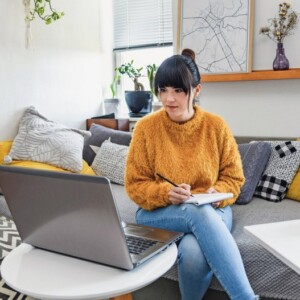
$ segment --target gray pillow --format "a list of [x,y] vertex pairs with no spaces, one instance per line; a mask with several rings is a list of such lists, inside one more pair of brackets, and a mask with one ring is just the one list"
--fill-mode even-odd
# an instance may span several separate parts
[[254,143],[239,144],[238,147],[241,156],[243,167],[244,175],[246,180],[242,188],[241,187],[241,192],[236,202],[238,204],[246,204],[250,202],[253,197],[256,187],[264,171],[270,157],[271,153],[271,147],[269,143],[263,142],[252,142]]
[[33,107],[29,107],[24,113],[20,121],[18,133],[13,142],[12,147],[8,155],[4,158],[4,162],[8,164],[11,163],[12,159],[23,160],[28,160],[50,164],[73,172],[81,172],[83,165],[82,158],[82,154],[84,142],[84,136],[89,136],[90,132],[81,130],[68,128],[62,125],[49,120],[43,116]]
[[93,123],[90,128],[91,136],[85,139],[83,151],[83,159],[90,165],[91,165],[96,155],[95,153],[90,146],[95,146],[100,147],[104,141],[110,139],[111,142],[116,144],[128,146],[129,145],[131,140],[132,134],[131,132],[128,132],[116,130],[99,125]]

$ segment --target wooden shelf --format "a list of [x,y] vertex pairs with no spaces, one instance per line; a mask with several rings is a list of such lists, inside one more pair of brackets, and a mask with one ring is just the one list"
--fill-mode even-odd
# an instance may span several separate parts
[[204,75],[202,75],[202,82],[218,82],[239,81],[243,81],[266,80],[270,80],[293,79],[300,79],[300,68],[291,69],[283,71],[263,70],[254,71],[247,73],[222,74]]
[[87,119],[86,122],[86,128],[88,131],[93,123],[106,127],[117,130],[125,131],[129,131],[129,119],[111,119],[95,118],[93,119]]

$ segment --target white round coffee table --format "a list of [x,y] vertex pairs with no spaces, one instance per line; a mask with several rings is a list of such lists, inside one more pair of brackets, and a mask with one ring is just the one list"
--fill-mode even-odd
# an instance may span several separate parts
[[6,256],[1,265],[1,273],[4,280],[10,287],[26,295],[40,299],[103,299],[113,297],[114,299],[131,299],[130,294],[123,298],[114,298],[118,296],[130,293],[151,283],[157,279],[170,269],[176,260],[177,256],[177,248],[174,243],[168,248],[133,270],[127,271],[59,254],[35,248],[27,244],[21,244]]

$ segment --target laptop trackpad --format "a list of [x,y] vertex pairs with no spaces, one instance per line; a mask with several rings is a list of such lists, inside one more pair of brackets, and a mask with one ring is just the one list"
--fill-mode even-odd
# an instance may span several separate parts
[[124,231],[126,235],[130,235],[151,239],[162,242],[169,242],[171,237],[173,237],[174,232],[169,231],[157,228],[154,228],[146,226],[134,224],[126,224],[125,228],[124,226]]
[[123,226],[125,234],[130,235],[135,235],[145,237],[154,230],[152,228],[136,225],[126,224],[126,225],[124,228]]
[[150,228],[132,224],[126,224],[126,226],[122,228],[124,228],[125,234],[133,235],[144,236],[151,232],[153,229]]

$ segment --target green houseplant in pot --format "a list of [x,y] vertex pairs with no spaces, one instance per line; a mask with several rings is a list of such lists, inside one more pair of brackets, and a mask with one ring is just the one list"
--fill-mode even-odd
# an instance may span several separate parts
[[137,68],[133,66],[133,59],[131,62],[123,64],[119,67],[115,68],[117,72],[122,75],[126,75],[133,81],[134,87],[134,91],[125,91],[125,100],[129,109],[130,114],[134,115],[139,114],[146,114],[152,111],[152,91],[145,91],[143,84],[139,82],[139,79],[142,75],[141,70],[142,72],[143,67]]

